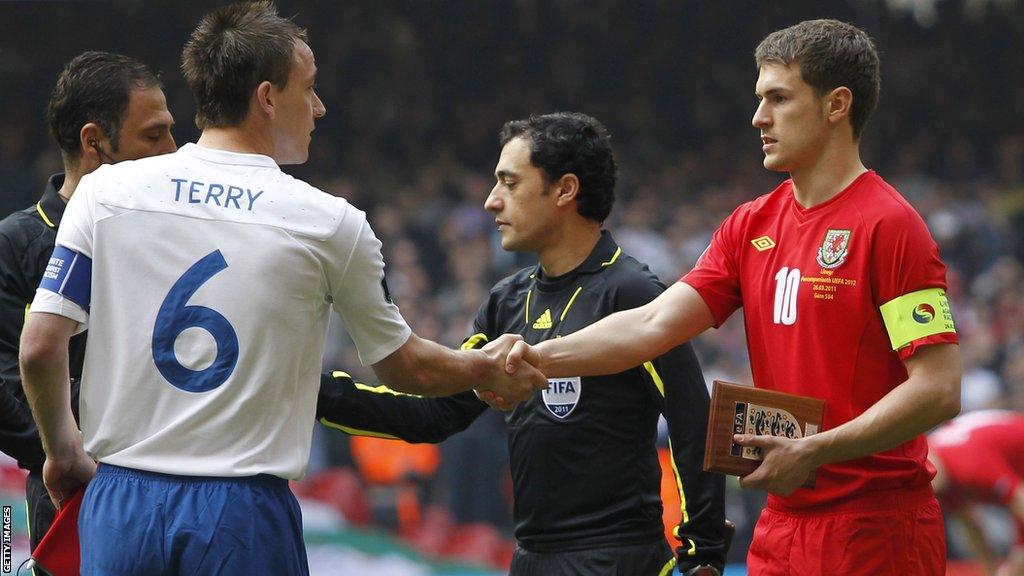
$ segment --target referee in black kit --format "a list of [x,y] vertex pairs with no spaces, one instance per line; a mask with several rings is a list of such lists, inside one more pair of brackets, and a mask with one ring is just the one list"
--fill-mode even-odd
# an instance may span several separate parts
[[[158,77],[144,65],[127,56],[95,51],[84,53],[73,59],[60,74],[48,105],[47,116],[50,132],[60,148],[65,172],[50,177],[38,203],[0,220],[0,380],[4,381],[0,389],[0,450],[17,459],[21,467],[29,470],[26,486],[30,542],[33,550],[49,528],[56,512],[41,478],[45,455],[22,389],[18,363],[19,341],[25,318],[53,250],[58,226],[67,203],[81,178],[104,164],[173,152],[176,148],[171,132],[173,121]],[[85,346],[85,334],[71,338],[69,354],[73,409],[77,412],[77,380],[81,376]]]
[[[685,344],[641,366],[613,376],[551,379],[548,388],[517,407],[506,416],[513,482],[515,533],[518,543],[510,573],[514,576],[596,575],[619,574],[659,576],[672,573],[677,564],[682,574],[713,574],[722,572],[725,554],[724,477],[702,472],[709,398],[703,376],[692,348]],[[505,333],[519,333],[530,344],[572,333],[614,312],[647,304],[666,288],[646,266],[624,253],[601,226],[613,206],[616,169],[608,133],[596,119],[578,113],[555,113],[506,123],[500,134],[502,149],[495,173],[497,181],[484,206],[495,215],[504,250],[537,253],[540,262],[497,283],[479,311],[464,348],[479,347]],[[385,393],[384,387],[357,386],[344,372],[323,376],[318,411],[320,422],[348,433],[391,436],[411,442],[438,442],[466,427],[488,407],[470,392],[447,398],[423,398]],[[655,447],[659,414],[667,418],[684,519],[675,532],[680,541],[673,555],[663,535],[659,464]]]

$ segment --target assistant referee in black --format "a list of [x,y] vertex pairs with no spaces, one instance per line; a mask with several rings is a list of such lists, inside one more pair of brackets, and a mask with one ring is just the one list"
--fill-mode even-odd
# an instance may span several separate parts
[[[659,576],[673,573],[722,573],[725,553],[724,477],[702,472],[709,398],[701,370],[689,343],[628,371],[610,376],[552,379],[548,388],[506,415],[513,482],[515,534],[518,544],[509,574],[516,576],[596,575],[619,574]],[[595,119],[578,113],[555,113],[506,123],[500,134],[502,149],[495,173],[496,183],[484,205],[494,215],[504,250],[537,253],[540,263],[496,283],[474,321],[474,332],[463,347],[479,347],[505,333],[519,333],[529,344],[570,334],[614,312],[647,304],[666,288],[646,266],[621,251],[610,234],[600,228],[613,207],[616,167],[607,130]],[[393,437],[412,442],[438,442],[467,426],[488,407],[471,393],[440,399],[397,395],[381,387],[358,386],[342,371],[323,377],[318,408],[320,422],[348,433]],[[657,426],[660,415],[666,418],[683,511],[674,554],[663,536],[659,464],[656,450]]]
[[[56,234],[66,205],[80,180],[103,164],[172,152],[177,149],[170,131],[173,123],[158,77],[143,64],[127,56],[90,50],[74,58],[60,74],[48,105],[47,118],[50,132],[60,149],[65,172],[50,177],[38,202],[0,220],[0,380],[4,381],[0,389],[0,450],[17,459],[21,467],[29,471],[26,486],[30,542],[33,550],[52,523],[55,511],[42,480],[42,468],[45,458],[39,436],[22,389],[18,361],[20,337],[27,313],[54,247]],[[70,339],[69,369],[72,380],[72,404],[77,414],[77,380],[81,377],[86,339],[84,333]]]

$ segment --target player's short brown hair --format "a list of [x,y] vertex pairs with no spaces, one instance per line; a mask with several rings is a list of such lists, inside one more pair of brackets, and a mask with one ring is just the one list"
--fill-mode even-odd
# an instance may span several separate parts
[[758,68],[768,63],[779,63],[787,66],[793,63],[799,64],[803,80],[822,95],[828,91],[841,86],[849,88],[853,95],[850,117],[854,137],[859,138],[879,99],[880,84],[879,58],[873,42],[864,31],[850,24],[830,19],[804,21],[788,28],[776,31],[765,37],[755,50],[755,60]]
[[196,100],[196,123],[199,128],[232,126],[237,125],[246,118],[253,92],[260,83],[267,80],[279,88],[285,88],[294,60],[295,42],[307,40],[306,31],[287,19],[279,16],[273,3],[267,0],[254,2],[240,2],[223,7],[205,16],[201,21],[184,47],[181,66],[186,81]]

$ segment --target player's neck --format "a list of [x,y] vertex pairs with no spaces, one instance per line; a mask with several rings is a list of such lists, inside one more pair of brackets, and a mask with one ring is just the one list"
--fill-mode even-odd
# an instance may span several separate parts
[[578,226],[566,226],[559,231],[558,236],[550,246],[539,251],[538,255],[543,272],[547,277],[556,277],[568,273],[583,263],[593,250],[601,235],[600,224],[588,219],[585,224]]
[[238,126],[205,128],[196,144],[205,148],[239,153],[258,154],[273,157],[274,149],[272,138],[264,131],[249,129],[245,123]]
[[793,183],[795,200],[805,209],[824,203],[844,190],[866,170],[860,158],[858,146],[856,142],[835,146],[827,146],[812,164],[790,172]]

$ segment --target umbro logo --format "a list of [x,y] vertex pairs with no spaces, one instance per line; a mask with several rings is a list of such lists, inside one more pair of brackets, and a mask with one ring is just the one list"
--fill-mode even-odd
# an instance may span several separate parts
[[550,329],[552,326],[552,318],[551,314],[550,309],[546,309],[537,320],[533,323],[532,328],[541,330],[546,329]]
[[751,240],[751,244],[759,251],[765,251],[775,247],[776,244],[769,236],[765,235]]

